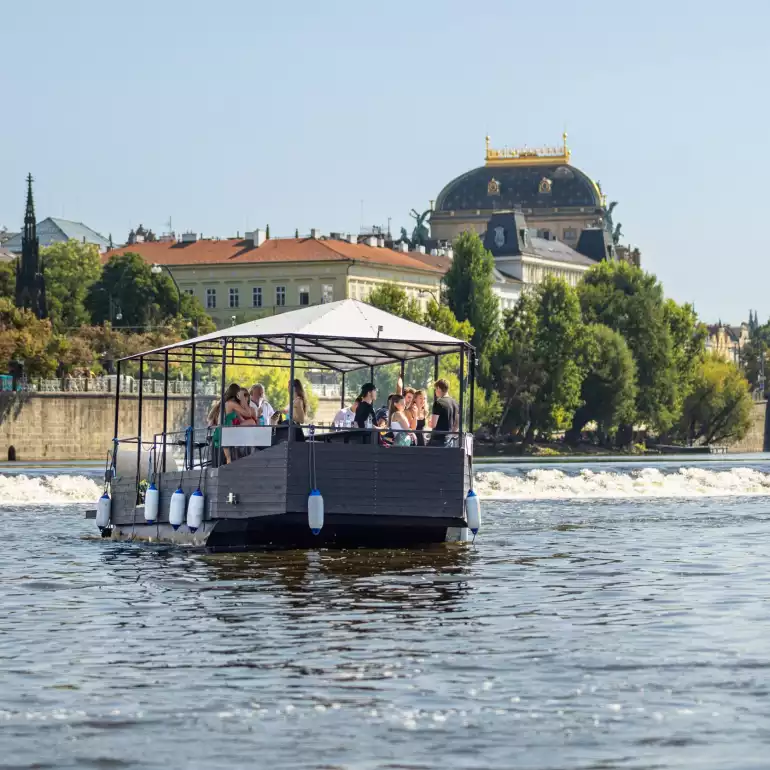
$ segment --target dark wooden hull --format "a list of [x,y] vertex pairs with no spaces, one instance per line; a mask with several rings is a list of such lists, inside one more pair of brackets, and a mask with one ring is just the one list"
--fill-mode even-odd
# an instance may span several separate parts
[[[112,520],[114,537],[147,539],[224,550],[272,547],[347,546],[392,546],[433,543],[447,540],[447,533],[465,527],[464,502],[470,478],[469,462],[462,448],[424,448],[290,442],[278,444],[218,468],[162,474],[156,482],[161,495],[157,525],[145,526],[143,505],[137,505],[136,478],[113,480]],[[168,523],[169,498],[180,485],[188,498],[199,484],[205,497],[205,524],[193,535],[184,524],[175,532]],[[307,524],[307,500],[310,487],[310,446],[315,450],[315,479],[324,500],[325,522],[320,535],[312,535]]]

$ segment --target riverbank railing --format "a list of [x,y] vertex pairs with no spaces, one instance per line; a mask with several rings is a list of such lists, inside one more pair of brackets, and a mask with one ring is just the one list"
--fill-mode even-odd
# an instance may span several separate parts
[[[40,378],[19,380],[16,390],[21,392],[40,393],[116,393],[117,378],[115,375],[98,377],[72,377],[45,379]],[[192,384],[189,380],[168,380],[168,394],[190,396]],[[121,395],[139,394],[139,380],[130,376],[120,376],[120,389]],[[145,379],[142,382],[142,392],[146,395],[164,395],[163,380]],[[211,382],[196,382],[196,396],[217,396],[219,392],[219,383]]]

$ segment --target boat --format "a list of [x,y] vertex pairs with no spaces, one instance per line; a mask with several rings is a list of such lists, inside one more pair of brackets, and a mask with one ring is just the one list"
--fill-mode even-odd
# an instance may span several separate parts
[[[173,544],[216,551],[317,546],[351,547],[416,545],[474,538],[480,523],[479,502],[473,490],[473,400],[476,360],[474,348],[467,342],[411,322],[352,298],[265,317],[121,359],[118,363],[114,438],[105,475],[105,490],[95,516],[103,537]],[[427,446],[389,446],[381,428],[299,425],[293,420],[294,380],[304,369],[328,369],[341,377],[341,407],[345,406],[346,380],[365,374],[374,385],[383,367],[394,367],[418,360],[437,380],[441,358],[450,355],[457,358],[459,417],[457,428]],[[279,366],[287,369],[288,413],[284,424],[212,428],[194,424],[203,396],[196,394],[200,377],[192,376],[188,424],[184,431],[169,430],[169,366],[189,366],[192,374],[216,366],[222,426],[228,366]],[[146,372],[153,367],[163,371],[163,425],[159,435],[142,435]],[[138,396],[130,402],[120,394],[121,373],[138,367]],[[138,425],[136,436],[119,436],[120,424]]]

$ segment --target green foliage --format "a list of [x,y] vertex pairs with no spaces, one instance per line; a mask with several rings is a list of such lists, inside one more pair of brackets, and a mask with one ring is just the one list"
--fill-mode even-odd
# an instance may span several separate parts
[[428,305],[425,313],[423,317],[419,322],[431,329],[465,341],[471,341],[474,335],[474,329],[469,321],[459,321],[450,308],[445,305],[439,305],[435,300],[431,300]]
[[633,422],[636,393],[636,368],[632,354],[623,337],[618,333],[601,324],[591,324],[586,327],[583,339],[582,364],[586,373],[581,385],[581,399],[583,403],[575,412],[572,418],[572,425],[566,436],[567,441],[574,442],[579,440],[581,431],[588,422],[596,421],[600,435],[607,435],[616,425]]
[[210,333],[216,330],[216,325],[206,311],[198,298],[190,294],[182,293],[181,298],[181,314],[173,319],[173,326],[181,338],[190,338]]
[[636,418],[661,431],[668,430],[677,419],[693,373],[693,369],[702,354],[704,334],[696,325],[694,312],[687,305],[680,308],[672,301],[664,299],[662,287],[654,276],[624,262],[602,262],[589,270],[578,288],[584,321],[588,323],[600,323],[621,334],[632,352],[637,368]]
[[422,314],[419,303],[414,298],[409,298],[405,290],[394,283],[384,283],[375,287],[370,293],[367,302],[375,307],[403,318],[418,323],[422,323]]
[[99,324],[112,320],[113,326],[138,328],[159,325],[176,316],[178,297],[176,289],[170,277],[164,273],[153,274],[150,266],[136,253],[115,254],[104,267],[101,278],[90,288],[86,303],[92,315],[93,322]]
[[693,389],[685,400],[682,415],[675,431],[676,436],[693,444],[703,444],[739,440],[745,436],[750,427],[753,402],[749,392],[749,384],[735,365],[712,355],[699,363],[693,378]]
[[7,298],[13,300],[15,299],[16,263],[16,259],[9,261],[0,261],[0,298]]
[[484,249],[483,244],[475,231],[464,231],[455,242],[452,264],[444,279],[444,299],[458,321],[468,321],[473,328],[472,342],[480,358],[486,357],[494,342],[499,327],[499,302],[493,291],[494,277],[494,260],[490,252]]
[[66,242],[57,243],[41,251],[41,255],[45,279],[48,313],[55,331],[60,332],[70,329],[74,329],[90,321],[90,314],[85,305],[89,290],[99,278],[101,271],[100,256],[97,247],[92,244],[85,244],[71,239]]
[[764,327],[759,327],[753,336],[744,345],[741,351],[740,361],[742,369],[752,391],[759,389],[765,368],[770,365],[770,358],[768,358],[768,352],[770,349],[767,341],[761,332]]
[[8,372],[21,365],[24,373],[29,377],[48,377],[54,375],[58,363],[52,348],[52,331],[50,322],[46,319],[40,320],[30,311],[17,308],[10,299],[2,298],[0,302],[0,373]]
[[502,398],[503,406],[503,421],[511,427],[525,432],[528,440],[534,439],[535,431],[546,433],[564,425],[578,405],[583,374],[580,358],[583,330],[576,291],[562,280],[548,277],[542,284],[524,294],[512,311],[506,313],[501,335],[491,360],[492,378]]

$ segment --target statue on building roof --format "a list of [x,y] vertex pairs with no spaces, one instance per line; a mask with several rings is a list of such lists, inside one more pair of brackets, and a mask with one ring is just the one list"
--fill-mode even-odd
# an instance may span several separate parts
[[411,242],[413,246],[425,245],[430,237],[430,224],[426,222],[433,210],[429,209],[420,214],[413,208],[410,213],[410,216],[415,219],[415,226],[412,235]]

